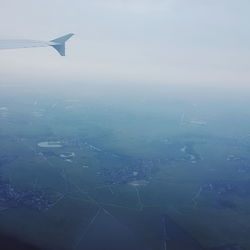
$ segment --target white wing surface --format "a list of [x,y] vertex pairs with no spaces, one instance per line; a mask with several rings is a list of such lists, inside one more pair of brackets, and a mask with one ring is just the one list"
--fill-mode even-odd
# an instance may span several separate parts
[[48,42],[43,41],[29,40],[0,40],[0,49],[14,49],[27,48],[42,47],[46,47],[51,46],[56,49],[61,56],[65,56],[65,43],[69,38],[73,36],[73,34],[71,33]]

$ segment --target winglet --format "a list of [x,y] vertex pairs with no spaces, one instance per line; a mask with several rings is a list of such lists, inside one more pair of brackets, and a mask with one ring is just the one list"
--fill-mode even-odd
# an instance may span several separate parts
[[75,34],[71,33],[69,34],[68,34],[64,36],[60,37],[50,41],[51,43],[55,43],[51,45],[52,47],[56,49],[61,56],[65,56],[65,42]]

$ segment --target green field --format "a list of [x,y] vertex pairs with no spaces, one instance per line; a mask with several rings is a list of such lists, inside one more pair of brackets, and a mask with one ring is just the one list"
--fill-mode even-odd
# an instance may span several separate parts
[[[0,163],[0,173],[3,179],[8,181],[18,190],[46,190],[47,194],[59,193],[63,197],[46,211],[39,211],[23,206],[7,206],[0,204],[3,209],[0,213],[0,230],[45,249],[83,249],[85,238],[93,237],[91,227],[98,224],[100,211],[107,211],[110,216],[115,219],[120,230],[126,228],[135,235],[143,249],[164,250],[162,215],[166,214],[203,246],[210,247],[236,243],[250,250],[249,232],[250,210],[250,189],[247,183],[250,179],[250,140],[249,133],[250,117],[246,99],[232,103],[232,93],[226,92],[223,102],[219,98],[220,92],[212,99],[213,91],[202,90],[196,91],[182,91],[160,87],[158,90],[149,85],[142,91],[140,87],[92,86],[83,84],[80,91],[74,90],[80,86],[56,86],[51,89],[45,90],[39,85],[26,91],[14,86],[2,88],[0,92],[0,157],[8,159]],[[243,185],[243,190],[229,191],[219,194],[219,191],[205,191],[204,186],[209,184],[223,182]],[[61,147],[40,148],[38,142],[60,141]],[[228,160],[229,155],[233,155],[240,160]],[[107,224],[110,217],[104,215],[102,219]],[[71,154],[75,156],[63,157],[62,154]],[[192,154],[197,155],[197,160],[192,158]],[[127,167],[127,172],[118,172]],[[112,173],[106,175],[105,169]]]

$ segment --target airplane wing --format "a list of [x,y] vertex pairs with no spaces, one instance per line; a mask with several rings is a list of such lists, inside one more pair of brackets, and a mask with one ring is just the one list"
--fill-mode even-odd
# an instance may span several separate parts
[[71,33],[66,35],[50,41],[48,42],[43,41],[27,40],[0,40],[0,50],[3,49],[12,49],[27,48],[42,47],[46,47],[50,46],[57,50],[58,52],[61,56],[65,56],[65,43],[69,38],[73,36],[73,34]]

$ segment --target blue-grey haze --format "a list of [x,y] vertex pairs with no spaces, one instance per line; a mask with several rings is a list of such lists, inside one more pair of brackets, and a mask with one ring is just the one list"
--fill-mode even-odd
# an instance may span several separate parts
[[231,0],[92,0],[49,0],[38,1],[28,0],[3,0],[0,4],[0,29],[1,39],[21,39],[50,40],[71,32],[76,34],[67,44],[67,56],[63,58],[50,48],[25,49],[0,51],[0,244],[29,244],[40,249],[66,250],[98,250],[102,248],[110,250],[166,250],[250,249],[250,213],[250,125],[249,58],[250,54],[249,15],[250,2],[246,0],[235,1]]

